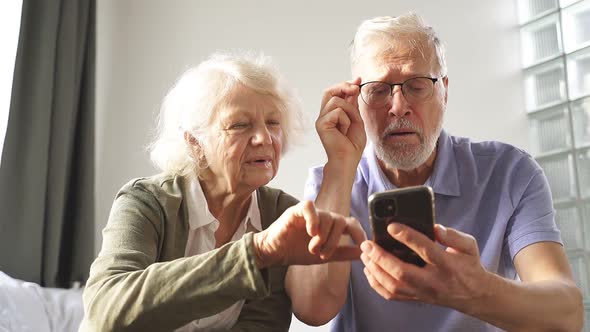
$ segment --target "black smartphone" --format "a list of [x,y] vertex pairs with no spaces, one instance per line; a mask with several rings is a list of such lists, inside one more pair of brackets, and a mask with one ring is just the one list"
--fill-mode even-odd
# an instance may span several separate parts
[[407,225],[424,234],[434,241],[434,224],[435,220],[434,207],[434,195],[432,189],[428,186],[414,186],[375,193],[369,196],[368,200],[369,212],[369,218],[373,234],[374,241],[383,248],[406,262],[422,267],[426,264],[415,252],[405,245],[391,237],[387,231],[387,227],[389,223],[395,222]]

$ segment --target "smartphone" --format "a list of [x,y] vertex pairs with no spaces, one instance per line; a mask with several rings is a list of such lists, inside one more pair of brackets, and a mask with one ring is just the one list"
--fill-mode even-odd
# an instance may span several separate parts
[[388,224],[395,222],[407,225],[422,233],[434,241],[434,224],[435,220],[434,199],[434,195],[432,189],[428,186],[414,186],[375,193],[368,198],[369,214],[369,218],[373,234],[374,241],[383,248],[404,261],[421,267],[426,264],[415,252],[405,245],[391,237],[387,230]]

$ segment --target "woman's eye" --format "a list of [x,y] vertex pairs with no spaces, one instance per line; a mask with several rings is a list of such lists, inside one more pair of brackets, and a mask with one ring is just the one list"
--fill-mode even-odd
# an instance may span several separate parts
[[280,126],[280,121],[276,120],[268,120],[267,123],[267,125],[272,126]]
[[244,129],[248,127],[249,125],[250,124],[243,122],[245,123],[239,122],[241,123],[236,123],[231,125],[229,128],[230,129],[238,130],[239,129]]

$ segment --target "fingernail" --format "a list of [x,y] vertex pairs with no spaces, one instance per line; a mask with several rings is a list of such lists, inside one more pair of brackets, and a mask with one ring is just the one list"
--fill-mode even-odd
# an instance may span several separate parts
[[360,257],[362,262],[366,265],[367,259],[368,261],[368,256],[364,253],[362,253]]
[[364,253],[369,254],[370,254],[373,248],[370,242],[366,241],[361,244],[361,249]]
[[441,236],[442,234],[442,236],[446,235],[447,230],[446,227],[440,224],[438,224],[439,232]]
[[396,223],[392,223],[388,225],[388,229],[389,233],[397,234],[401,232],[401,227]]

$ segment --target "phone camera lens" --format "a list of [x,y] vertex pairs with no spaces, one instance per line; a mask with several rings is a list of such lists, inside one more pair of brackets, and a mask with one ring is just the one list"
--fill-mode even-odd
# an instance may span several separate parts
[[395,201],[391,199],[387,199],[376,202],[375,207],[375,213],[378,218],[385,218],[390,217],[395,215],[396,211]]

